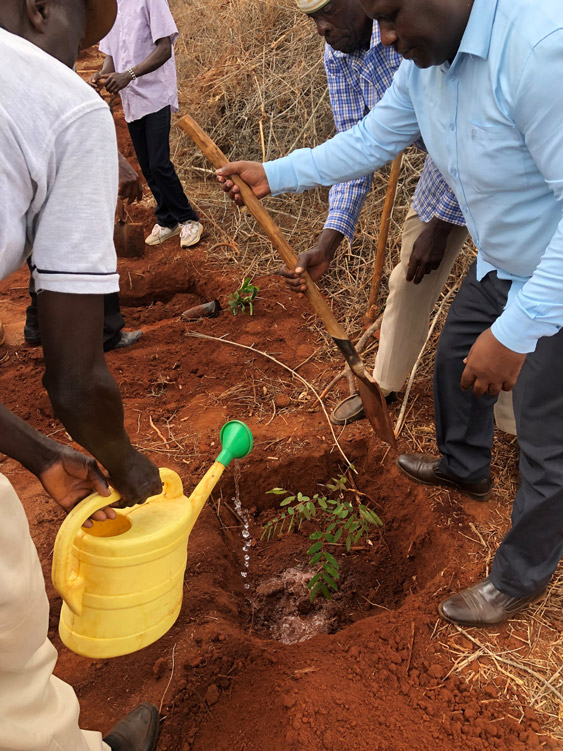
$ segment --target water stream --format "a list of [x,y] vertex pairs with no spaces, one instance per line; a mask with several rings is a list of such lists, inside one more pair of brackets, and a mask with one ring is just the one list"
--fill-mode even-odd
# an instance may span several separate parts
[[[248,576],[249,571],[251,540],[251,536],[249,528],[249,514],[242,506],[240,498],[239,484],[241,472],[239,460],[235,460],[234,477],[235,491],[235,495],[232,499],[234,503],[235,510],[242,522],[243,554],[244,568],[240,575],[246,580]],[[251,588],[247,580],[244,584],[245,589]]]

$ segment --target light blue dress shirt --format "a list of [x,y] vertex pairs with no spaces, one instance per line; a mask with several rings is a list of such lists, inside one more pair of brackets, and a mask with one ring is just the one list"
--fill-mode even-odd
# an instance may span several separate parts
[[354,178],[378,169],[421,135],[432,158],[455,193],[478,251],[477,274],[479,279],[492,270],[513,282],[506,307],[491,328],[497,340],[520,354],[534,351],[538,338],[556,334],[563,324],[563,0],[475,0],[458,53],[452,63],[421,70],[410,61],[403,62],[384,98],[358,125],[314,149],[301,149],[284,158],[264,164],[272,193],[301,190]]
[[[369,49],[358,49],[348,54],[335,50],[326,43],[324,60],[330,99],[337,132],[347,130],[361,120],[384,95],[402,61],[402,57],[396,53],[392,47],[385,47],[381,42],[378,23],[374,22]],[[461,226],[466,224],[453,193],[430,158],[427,157],[413,197],[413,207],[421,221],[428,222],[435,217],[447,222]],[[324,227],[341,232],[352,240],[361,209],[370,189],[373,179],[373,173],[361,178],[332,186],[329,195],[329,212]],[[424,148],[422,141],[417,146]]]

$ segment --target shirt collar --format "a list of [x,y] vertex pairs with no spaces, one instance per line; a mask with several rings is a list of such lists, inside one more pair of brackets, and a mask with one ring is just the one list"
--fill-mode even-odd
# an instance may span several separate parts
[[372,34],[370,44],[370,49],[374,48],[381,44],[381,40],[378,22],[374,20],[373,25]]
[[331,50],[331,53],[334,57],[344,59],[344,60],[349,59],[353,61],[363,61],[366,57],[366,55],[374,49],[383,47],[380,37],[378,21],[373,21],[373,28],[369,48],[365,47],[361,47],[349,53],[335,50],[326,43],[325,42],[327,49]]
[[488,57],[498,0],[474,0],[473,5],[468,22],[459,47],[458,53],[470,54],[485,59]]

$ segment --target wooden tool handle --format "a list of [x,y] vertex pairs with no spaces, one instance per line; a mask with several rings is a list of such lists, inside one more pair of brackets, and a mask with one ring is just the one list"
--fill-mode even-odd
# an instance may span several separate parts
[[[247,184],[236,174],[229,177],[239,188],[244,202],[280,254],[288,268],[295,269],[297,262],[297,256],[269,214]],[[216,168],[226,165],[229,161],[225,155],[195,121],[190,116],[186,115],[178,123],[190,136],[203,153]],[[307,272],[305,272],[307,288],[306,294],[313,308],[325,325],[329,333],[334,339],[347,340],[348,336],[336,319],[333,313]]]
[[368,317],[373,321],[376,316],[376,312],[375,307],[380,287],[390,224],[391,217],[395,201],[398,182],[400,174],[402,159],[402,152],[392,161],[382,214],[380,228],[378,237],[372,284],[368,304]]

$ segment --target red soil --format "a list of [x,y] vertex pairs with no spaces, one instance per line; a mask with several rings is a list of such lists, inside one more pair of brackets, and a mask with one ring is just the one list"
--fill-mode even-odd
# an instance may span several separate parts
[[[306,565],[306,535],[297,532],[270,543],[257,542],[251,547],[249,589],[244,588],[241,523],[233,511],[233,471],[228,471],[191,534],[183,609],[175,626],[158,642],[137,653],[112,660],[94,661],[75,655],[60,643],[57,628],[60,601],[50,583],[51,550],[62,516],[35,479],[9,458],[0,466],[16,488],[26,508],[44,570],[51,604],[50,634],[61,655],[55,672],[74,686],[82,704],[81,725],[104,731],[142,700],[162,705],[161,751],[274,751],[303,749],[397,751],[524,749],[559,747],[540,730],[542,719],[529,709],[520,722],[497,686],[471,684],[451,673],[452,659],[441,645],[451,631],[437,617],[439,599],[482,576],[484,564],[475,555],[476,546],[466,536],[471,521],[491,515],[500,503],[495,497],[488,506],[461,499],[452,493],[415,486],[395,470],[394,457],[363,422],[345,429],[340,441],[358,469],[357,487],[368,496],[385,525],[372,546],[343,555],[341,589],[326,611],[319,601],[310,613],[304,593],[290,577]],[[158,465],[172,467],[190,490],[217,454],[219,428],[227,418],[240,418],[249,424],[256,439],[253,453],[241,463],[240,498],[249,515],[252,538],[257,541],[279,498],[265,493],[274,486],[308,492],[340,472],[341,464],[322,411],[312,402],[298,401],[303,388],[273,362],[239,348],[186,336],[193,330],[261,348],[294,368],[320,346],[307,324],[306,302],[292,298],[277,277],[257,278],[260,294],[254,317],[222,313],[219,317],[186,324],[178,316],[191,306],[217,297],[223,306],[241,279],[207,257],[205,239],[195,251],[180,251],[177,238],[146,252],[144,258],[120,260],[121,300],[127,328],[143,327],[144,337],[131,349],[108,353],[107,360],[123,394],[127,427],[133,439]],[[18,272],[1,285],[0,318],[6,325],[9,360],[0,366],[0,386],[5,404],[37,428],[63,442],[67,440],[42,388],[42,350],[25,347],[22,332],[27,293],[27,271]],[[324,613],[323,630],[308,640],[288,645],[272,638],[286,617],[299,618],[313,630],[312,617]],[[327,382],[340,363],[337,356],[329,364],[314,357],[298,371],[303,377]],[[149,231],[154,220],[149,208],[140,205],[132,214]],[[419,386],[418,402],[430,416],[430,383]],[[126,153],[125,132],[120,124],[120,140]],[[150,422],[169,440],[165,446]],[[400,450],[412,448],[402,438]]]

